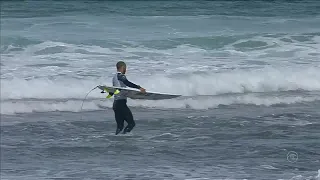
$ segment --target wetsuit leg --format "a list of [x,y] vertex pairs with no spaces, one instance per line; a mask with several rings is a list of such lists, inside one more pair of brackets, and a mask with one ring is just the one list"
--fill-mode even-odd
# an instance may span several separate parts
[[124,121],[125,117],[123,112],[125,108],[124,107],[125,103],[121,100],[117,100],[115,101],[114,101],[113,105],[113,109],[115,114],[115,118],[117,125],[116,133],[115,133],[116,135],[121,132],[124,126]]
[[135,126],[135,122],[131,111],[127,105],[126,103],[124,109],[125,115],[124,113],[125,117],[125,120],[128,124],[124,130],[123,134],[124,132],[124,134],[131,131],[134,127]]

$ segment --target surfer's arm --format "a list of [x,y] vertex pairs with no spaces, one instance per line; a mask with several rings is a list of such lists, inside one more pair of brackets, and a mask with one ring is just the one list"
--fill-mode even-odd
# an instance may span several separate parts
[[140,89],[141,87],[140,86],[133,83],[128,80],[124,74],[119,74],[118,76],[118,80],[123,82],[126,86],[133,88]]

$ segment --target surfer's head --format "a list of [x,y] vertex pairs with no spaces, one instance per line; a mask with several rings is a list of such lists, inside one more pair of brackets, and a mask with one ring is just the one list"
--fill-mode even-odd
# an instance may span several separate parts
[[122,73],[123,74],[125,74],[126,70],[126,66],[125,62],[121,61],[119,61],[119,63],[118,61],[116,65],[117,71],[118,71]]

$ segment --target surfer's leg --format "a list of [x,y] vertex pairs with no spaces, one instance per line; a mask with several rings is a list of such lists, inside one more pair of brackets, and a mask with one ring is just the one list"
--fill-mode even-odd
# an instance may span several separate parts
[[125,110],[124,108],[125,116],[125,120],[128,124],[124,130],[123,134],[124,132],[124,134],[131,131],[134,127],[135,126],[135,122],[131,111],[127,105],[125,105]]
[[115,101],[113,105],[113,109],[115,114],[115,118],[117,125],[116,133],[115,133],[116,135],[121,132],[124,126],[124,122],[123,109],[125,109],[121,106],[123,106],[121,102],[119,102]]

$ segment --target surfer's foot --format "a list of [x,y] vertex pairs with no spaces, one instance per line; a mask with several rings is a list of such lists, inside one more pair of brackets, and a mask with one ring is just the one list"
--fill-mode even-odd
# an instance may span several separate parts
[[120,133],[122,129],[117,129],[115,135],[116,135]]
[[125,134],[129,132],[134,128],[132,127],[126,127],[123,132],[123,134]]

